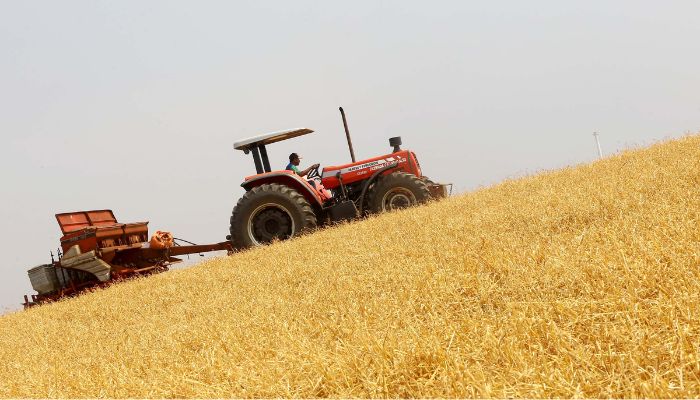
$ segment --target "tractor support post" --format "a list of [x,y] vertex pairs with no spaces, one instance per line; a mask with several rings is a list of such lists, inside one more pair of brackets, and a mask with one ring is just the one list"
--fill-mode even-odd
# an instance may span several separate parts
[[339,107],[343,122],[350,153],[352,161],[354,164],[356,161],[355,156],[351,139],[349,129],[347,123],[346,117],[344,111],[342,107]]
[[260,145],[259,148],[260,153],[262,160],[263,165],[265,172],[271,172],[271,169],[268,156],[265,145]]
[[267,156],[267,149],[266,149],[264,144],[260,144],[260,158],[262,158],[263,164],[263,168],[265,168],[265,172],[269,172],[273,170],[270,167],[270,160]]
[[259,150],[257,145],[253,145],[255,146],[251,146],[251,152],[252,152],[257,173],[260,174],[264,173]]

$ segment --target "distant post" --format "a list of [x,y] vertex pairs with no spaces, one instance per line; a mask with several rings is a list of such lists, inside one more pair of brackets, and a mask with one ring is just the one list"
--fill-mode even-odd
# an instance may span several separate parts
[[598,132],[594,132],[593,134],[597,147],[599,159],[603,157],[601,148],[598,136],[599,136]]

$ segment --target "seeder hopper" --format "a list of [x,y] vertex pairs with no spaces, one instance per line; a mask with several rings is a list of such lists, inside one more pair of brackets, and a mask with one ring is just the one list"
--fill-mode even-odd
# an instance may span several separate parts
[[32,286],[38,294],[24,297],[24,308],[72,296],[96,288],[106,286],[114,282],[132,277],[166,271],[171,264],[182,261],[177,256],[220,250],[233,251],[230,242],[202,245],[178,245],[176,240],[159,241],[155,236],[149,240],[148,229],[148,222],[119,223],[111,210],[92,210],[57,214],[56,218],[63,234],[60,240],[61,248],[57,254],[58,260],[54,260],[52,253],[52,263],[37,266],[28,271]]

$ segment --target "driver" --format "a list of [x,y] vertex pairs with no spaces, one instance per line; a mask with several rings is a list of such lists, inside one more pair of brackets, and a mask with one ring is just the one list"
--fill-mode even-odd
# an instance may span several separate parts
[[285,169],[290,170],[303,177],[307,175],[311,171],[318,168],[321,164],[315,164],[303,170],[299,170],[298,166],[299,166],[301,158],[297,153],[291,153],[289,156],[289,163]]

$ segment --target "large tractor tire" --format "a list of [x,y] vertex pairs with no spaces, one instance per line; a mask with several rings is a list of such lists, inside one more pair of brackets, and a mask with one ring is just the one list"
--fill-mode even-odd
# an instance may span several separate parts
[[423,176],[419,178],[421,181],[425,182],[427,186],[435,185],[435,182],[433,181],[429,178],[425,176]]
[[273,183],[261,185],[252,189],[243,195],[233,210],[230,222],[231,241],[234,248],[242,249],[266,244],[276,240],[285,240],[317,227],[317,218],[309,202],[297,191],[287,186]]
[[424,203],[431,199],[427,184],[415,175],[403,172],[394,172],[380,178],[378,182],[373,186],[369,196],[369,204],[371,212],[375,213],[400,209]]

